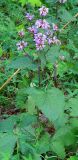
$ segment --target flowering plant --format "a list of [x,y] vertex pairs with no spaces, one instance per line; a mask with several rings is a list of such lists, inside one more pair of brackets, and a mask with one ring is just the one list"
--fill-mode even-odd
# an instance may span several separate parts
[[[28,27],[27,29],[31,34],[32,38],[33,36],[33,41],[35,42],[36,50],[41,51],[47,46],[52,46],[54,44],[61,44],[60,40],[58,39],[56,35],[57,35],[57,32],[59,32],[59,29],[57,25],[53,23],[51,24],[45,19],[43,18],[46,17],[49,11],[49,9],[44,6],[42,6],[39,10],[41,18],[40,16],[40,19],[36,20],[35,24],[32,24],[34,25]],[[18,48],[18,50],[22,50],[26,47],[28,42],[20,41],[22,42],[18,42],[17,44]],[[34,17],[34,15],[29,14],[31,13],[26,13],[26,19],[29,21],[33,21]],[[21,38],[23,38],[25,33],[24,34],[23,28],[21,32],[20,30],[19,33],[18,33]]]
[[[34,15],[33,12],[33,8],[28,4],[23,7],[23,18],[19,21],[15,13],[16,34],[18,35],[14,37],[14,34],[9,31],[8,33],[11,37],[15,43],[14,44],[15,48],[11,45],[14,52],[11,52],[6,59],[5,63],[10,63],[8,66],[4,65],[4,61],[0,61],[1,70],[0,79],[0,83],[8,78],[8,79],[0,88],[2,96],[0,94],[0,101],[2,113],[0,125],[0,159],[3,160],[7,158],[7,160],[11,159],[14,160],[47,160],[51,159],[56,160],[65,160],[78,159],[77,153],[78,129],[78,87],[77,83],[78,65],[77,34],[77,13],[72,19],[72,15],[76,12],[73,6],[77,7],[77,1],[55,0],[41,0],[44,1],[44,5],[40,8],[34,5]],[[7,106],[12,105],[12,110],[11,108],[2,110],[2,105],[6,103],[4,100],[2,101],[3,96],[7,97]],[[32,4],[37,4],[40,0],[32,0],[28,0]],[[27,2],[27,0],[21,1],[23,0],[19,0],[19,2]],[[10,72],[14,72],[11,77],[7,77],[12,73]],[[17,2],[16,1],[12,1],[16,6]],[[5,52],[1,58],[5,58],[5,57]],[[12,44],[11,42],[7,40],[8,43]],[[3,4],[5,0],[0,2]],[[25,14],[25,6],[27,11]],[[3,92],[5,86],[7,86]],[[8,17],[15,15],[13,14]],[[9,49],[6,50],[10,52]],[[3,9],[4,11],[4,4]],[[1,56],[1,49],[0,54]]]

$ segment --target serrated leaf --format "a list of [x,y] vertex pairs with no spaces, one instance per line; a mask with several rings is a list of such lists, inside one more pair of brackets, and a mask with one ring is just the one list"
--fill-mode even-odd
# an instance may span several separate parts
[[[40,109],[49,120],[54,122],[60,115],[61,117],[62,112],[63,114],[65,102],[64,100],[64,96],[62,92],[58,89],[54,88],[44,91],[45,90],[39,90],[35,88],[30,88],[26,90],[29,95],[31,95],[34,101],[36,106]],[[58,96],[58,100],[57,98]]]
[[18,69],[18,68],[22,69],[26,68],[32,70],[37,70],[37,67],[35,63],[28,57],[20,57],[14,60],[9,64],[9,68],[11,68]]

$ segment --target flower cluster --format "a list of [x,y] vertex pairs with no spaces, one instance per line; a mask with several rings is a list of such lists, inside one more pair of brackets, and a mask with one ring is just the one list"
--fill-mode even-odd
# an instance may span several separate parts
[[37,29],[36,26],[31,26],[33,27],[29,27],[28,29],[31,33],[36,34],[37,33]]
[[26,42],[22,40],[23,41],[21,41],[16,44],[17,48],[17,50],[22,50],[27,46],[27,42]]
[[35,34],[34,37],[34,42],[35,40],[37,50],[41,50],[45,47],[46,37],[47,39],[46,35],[45,35],[41,33],[37,33],[39,34]]
[[40,19],[38,20],[37,20],[35,24],[37,28],[48,29],[50,28],[50,26],[48,22],[44,19],[45,20]]
[[53,44],[57,44],[61,45],[61,41],[55,36],[53,37],[49,38],[51,37],[47,38],[47,41],[49,45]]
[[[34,39],[33,41],[35,42],[36,48],[38,51],[40,50],[44,50],[43,49],[46,45],[50,45],[51,46],[53,44],[61,44],[60,40],[55,36],[55,32],[59,31],[58,27],[57,25],[53,23],[50,25],[49,22],[42,18],[43,19],[40,19],[36,20],[35,25],[33,25],[29,27],[28,26],[28,30],[31,34],[32,33]],[[17,48],[18,50],[22,50],[27,46],[27,42],[24,42],[23,40],[17,43]],[[44,6],[43,6],[39,9],[40,13],[40,16],[46,16],[49,10],[49,9]],[[34,15],[29,14],[31,13],[26,13],[26,16],[27,20],[31,21],[32,19],[33,21]],[[18,33],[21,38],[23,37],[25,33],[24,34],[24,30],[20,30],[22,31],[18,31],[20,32]]]
[[46,16],[48,12],[48,8],[47,8],[44,6],[42,6],[39,10],[40,12],[41,17],[42,16]]

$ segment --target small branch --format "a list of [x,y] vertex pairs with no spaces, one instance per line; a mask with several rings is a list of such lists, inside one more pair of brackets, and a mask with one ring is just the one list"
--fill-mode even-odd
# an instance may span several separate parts
[[[61,30],[62,31],[72,22],[72,18],[70,21],[65,24]],[[78,13],[74,15],[76,16],[72,17],[74,18],[78,17]]]
[[17,71],[16,69],[16,73],[15,71],[12,76],[8,78],[6,82],[0,87],[0,91],[8,84],[15,75],[17,75],[20,70],[19,68]]

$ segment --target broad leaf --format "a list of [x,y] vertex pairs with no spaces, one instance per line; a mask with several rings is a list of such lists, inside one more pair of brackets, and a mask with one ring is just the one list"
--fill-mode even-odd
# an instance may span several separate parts
[[50,135],[46,133],[46,134],[43,135],[39,140],[40,141],[37,141],[36,145],[35,145],[37,153],[41,154],[44,153],[48,152],[50,148]]
[[12,116],[6,119],[1,121],[0,124],[0,132],[12,132],[14,128],[14,127],[17,123],[17,117],[16,116]]
[[70,115],[76,117],[78,116],[78,97],[74,98],[72,98],[68,101],[67,106],[68,110],[70,111]]
[[22,69],[26,68],[32,70],[37,70],[37,66],[36,65],[32,60],[31,58],[27,57],[20,57],[14,60],[10,63],[9,68],[11,68],[18,69],[18,68]]
[[56,61],[60,54],[60,46],[52,46],[49,50],[46,55],[46,58],[48,62],[53,63]]
[[28,113],[32,114],[33,115],[35,113],[36,109],[35,108],[35,104],[31,96],[29,96],[28,99],[26,106],[27,106]]
[[54,88],[44,91],[45,90],[40,90],[33,88],[29,88],[28,90],[27,88],[27,93],[32,96],[33,100],[34,100],[35,104],[44,114],[49,120],[54,122],[58,117],[60,117],[64,110],[65,101],[64,100],[64,96],[62,92],[58,89]]
[[52,139],[53,143],[55,141],[59,141],[63,143],[64,146],[69,146],[75,143],[76,139],[76,138],[71,128],[72,127],[66,126],[63,127],[57,130],[53,138]]
[[2,134],[4,135],[0,134],[0,160],[2,157],[2,160],[8,160],[12,157],[11,156],[13,153],[16,142],[17,139],[14,135],[10,134],[11,135],[7,134]]
[[64,159],[66,154],[65,151],[64,145],[59,141],[56,141],[52,143],[52,148],[51,146],[52,150],[53,151],[61,158]]

